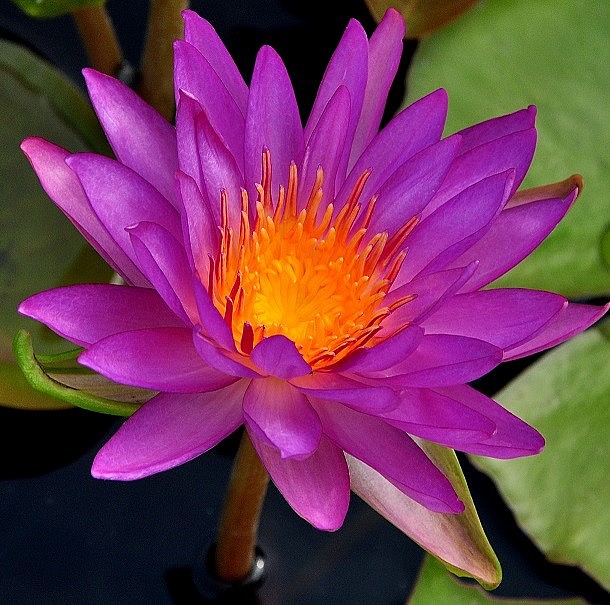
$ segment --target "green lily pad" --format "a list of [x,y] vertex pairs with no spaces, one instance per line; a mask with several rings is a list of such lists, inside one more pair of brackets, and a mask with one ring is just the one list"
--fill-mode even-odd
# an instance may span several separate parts
[[569,215],[533,254],[496,283],[500,286],[519,286],[558,291],[570,297],[601,295],[610,292],[610,268],[602,259],[601,242],[610,214],[610,171],[607,132],[607,104],[610,81],[608,40],[610,36],[610,3],[591,0],[572,2],[565,0],[491,0],[477,6],[451,25],[420,44],[410,71],[408,85],[410,102],[439,87],[447,88],[450,100],[447,132],[453,132],[477,122],[533,104],[538,106],[537,123],[539,138],[536,156],[524,186],[530,187],[558,181],[576,172],[583,174],[585,184],[584,191]]
[[610,322],[606,321],[600,329],[589,330],[546,355],[495,396],[500,403],[541,431],[547,442],[544,450],[539,456],[509,461],[475,458],[475,464],[491,476],[524,530],[551,561],[579,566],[606,587],[610,587],[610,552],[608,538],[610,523],[610,483],[607,478],[610,460]]
[[49,17],[53,17],[69,13],[79,9],[85,8],[92,5],[101,5],[105,3],[105,0],[13,0],[13,2],[23,10],[27,14],[31,16],[40,18]]
[[422,566],[415,589],[407,603],[411,605],[436,605],[443,603],[454,605],[487,605],[491,604],[504,605],[584,605],[584,601],[575,599],[565,600],[519,600],[494,597],[475,586],[468,586],[457,581],[450,576],[437,561],[430,557],[426,557]]

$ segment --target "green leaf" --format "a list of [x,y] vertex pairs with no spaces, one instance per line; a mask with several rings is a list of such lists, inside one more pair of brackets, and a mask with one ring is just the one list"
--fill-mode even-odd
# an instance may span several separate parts
[[352,490],[384,517],[438,559],[454,574],[473,578],[489,589],[497,587],[501,580],[502,574],[499,562],[485,535],[460,466],[454,451],[423,440],[417,441],[435,464],[451,482],[456,492],[465,506],[465,511],[459,515],[433,512],[409,498],[381,475],[357,459],[347,456]]
[[463,605],[486,605],[495,603],[499,605],[584,605],[584,601],[575,599],[565,600],[520,600],[500,598],[495,598],[474,586],[468,586],[453,579],[443,568],[440,564],[431,557],[426,557],[422,566],[415,589],[408,601],[408,605],[436,605],[440,604]]
[[105,0],[13,0],[13,2],[23,10],[27,14],[31,16],[40,18],[53,17],[69,13],[79,9],[94,5],[101,5],[105,3]]
[[567,217],[541,246],[527,259],[497,282],[498,286],[520,286],[558,291],[570,297],[601,295],[610,291],[610,267],[601,259],[601,242],[610,214],[610,168],[608,159],[607,120],[608,91],[610,84],[608,65],[608,39],[610,35],[610,3],[593,0],[574,2],[567,0],[491,0],[476,7],[455,23],[420,44],[411,68],[408,85],[410,102],[439,87],[447,88],[450,101],[447,132],[452,132],[480,121],[534,104],[538,107],[537,123],[539,138],[536,156],[525,185],[529,187],[558,181],[575,172],[582,173],[585,183],[584,192]]
[[600,329],[592,329],[547,354],[495,396],[501,404],[540,430],[547,442],[544,451],[536,457],[505,461],[475,458],[476,465],[492,477],[524,530],[552,561],[579,566],[605,586],[610,588],[610,562],[608,540],[610,524],[610,483],[607,478],[610,460],[610,321],[606,321]]
[[155,393],[149,390],[119,385],[79,365],[76,360],[79,350],[75,350],[59,354],[36,357],[33,352],[31,336],[26,330],[20,330],[14,339],[14,353],[23,374],[31,386],[41,392],[81,408],[97,412],[121,416],[129,416],[139,408],[142,403],[149,400]]

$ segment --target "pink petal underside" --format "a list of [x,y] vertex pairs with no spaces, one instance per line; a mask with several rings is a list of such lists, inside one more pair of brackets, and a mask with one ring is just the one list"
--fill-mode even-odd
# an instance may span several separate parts
[[323,196],[320,206],[320,213],[333,201],[336,191],[336,178],[344,147],[345,140],[349,124],[351,104],[349,94],[345,86],[340,86],[326,106],[306,146],[303,159],[303,165],[299,178],[299,207],[304,208],[315,184],[317,169],[322,166],[324,173],[324,179],[322,187]]
[[299,166],[302,160],[304,147],[303,134],[296,98],[286,69],[279,55],[270,46],[263,46],[257,56],[251,83],[245,130],[245,177],[252,209],[258,197],[254,185],[262,181],[261,163],[263,150],[268,149],[271,155],[272,171],[271,192],[276,203],[280,185],[287,185],[290,163],[294,162]]
[[241,111],[245,116],[247,106],[248,88],[231,56],[213,27],[192,10],[187,10],[182,13],[185,22],[184,39],[200,52],[219,77]]
[[610,303],[602,307],[574,303],[570,303],[558,313],[537,333],[531,338],[513,348],[506,351],[504,360],[513,360],[545,350],[567,340],[586,329],[604,316],[610,308]]
[[473,454],[502,459],[508,459],[538,454],[544,446],[544,438],[533,428],[506,410],[494,401],[465,384],[453,387],[435,389],[437,395],[450,398],[482,414],[494,422],[497,430],[490,436],[474,442],[462,444],[458,449]]
[[309,374],[313,371],[305,361],[293,342],[283,335],[274,335],[264,339],[255,346],[250,355],[253,362],[264,372],[269,375],[284,379],[289,379]]
[[346,174],[353,140],[362,109],[367,80],[368,64],[368,42],[366,33],[359,22],[350,20],[342,37],[328,64],[321,82],[308,120],[305,129],[305,141],[309,140],[324,112],[325,108],[332,98],[339,86],[345,86],[349,93],[351,114],[337,174],[337,184],[343,182]]
[[278,450],[259,441],[254,434],[250,433],[254,447],[276,486],[296,513],[318,529],[335,532],[342,525],[349,505],[350,491],[349,476],[343,452],[322,435],[317,451],[304,460],[282,459]]
[[440,189],[431,201],[424,214],[429,214],[464,189],[486,177],[504,172],[511,169],[515,169],[515,178],[512,185],[511,194],[515,192],[525,176],[533,158],[537,137],[536,128],[530,128],[493,140],[460,155],[452,165]]
[[142,478],[174,467],[193,459],[211,448],[236,429],[242,422],[242,400],[248,381],[239,381],[232,385],[210,393],[184,394],[161,393],[146,403],[132,416],[122,426],[97,454],[92,467],[92,476],[99,478],[121,480],[130,480]]
[[21,147],[28,158],[39,179],[44,190],[55,203],[67,216],[85,238],[106,261],[124,278],[127,283],[139,286],[150,286],[148,281],[125,252],[117,245],[93,210],[77,177],[65,162],[71,153],[51,143],[39,138],[28,138],[22,142]]
[[176,104],[179,104],[181,90],[187,93],[201,105],[215,132],[233,156],[241,173],[243,174],[244,158],[244,150],[243,146],[245,121],[244,115],[231,94],[227,89],[219,76],[210,64],[195,47],[187,42],[178,40],[174,44],[174,79],[176,95]]
[[88,346],[108,336],[121,332],[147,328],[170,327],[184,327],[184,323],[169,309],[155,290],[143,288],[105,284],[95,285],[88,284],[63,287],[39,293],[22,302],[19,308],[19,312],[45,324],[57,333],[80,346]]
[[193,277],[184,248],[167,230],[156,224],[143,221],[128,229],[139,263],[148,278],[169,307],[188,324],[194,325],[199,322],[198,312],[193,289]]
[[204,335],[200,330],[193,333],[193,340],[198,353],[205,363],[221,372],[232,376],[250,378],[261,378],[263,377],[254,366],[248,357],[241,355],[235,351],[224,349],[218,346]]
[[337,371],[344,372],[365,372],[380,371],[392,366],[403,360],[415,350],[425,333],[418,325],[407,325],[397,333],[378,343],[368,348],[361,349],[353,354],[337,367]]
[[430,460],[417,444],[405,433],[387,424],[384,420],[363,414],[334,403],[315,400],[313,404],[321,419],[324,432],[335,444],[349,454],[361,460],[379,472],[410,497],[432,510],[449,513],[461,512],[462,506],[451,484]]
[[318,448],[322,434],[322,427],[317,414],[305,396],[284,381],[273,378],[265,378],[252,381],[245,393],[243,403],[244,418],[249,431],[259,440],[278,449],[282,459],[289,458],[303,459],[312,455]]
[[373,414],[377,414],[392,408],[397,404],[396,394],[391,389],[381,383],[373,386],[345,376],[335,372],[314,372],[313,374],[292,379],[289,382],[307,396],[319,397],[329,401],[338,402],[354,409]]
[[383,130],[378,133],[364,151],[349,173],[344,184],[337,195],[336,210],[340,210],[346,202],[357,181],[364,171],[372,168],[372,173],[363,190],[361,200],[368,201],[397,168],[418,152],[439,141],[443,131],[447,112],[447,93],[443,90],[437,90],[412,104],[399,113]]
[[474,260],[479,261],[479,266],[475,274],[465,285],[462,290],[467,291],[477,290],[493,281],[515,266],[531,253],[547,236],[555,227],[567,212],[576,197],[577,191],[575,190],[564,199],[556,199],[540,200],[510,208],[505,208],[493,221],[490,228],[479,241],[452,262],[450,266],[461,266]]
[[417,349],[404,361],[384,371],[366,373],[367,377],[397,389],[412,387],[431,387],[461,384],[477,379],[497,366],[502,360],[502,350],[492,344],[472,338],[442,334],[426,334],[422,339]]
[[137,265],[138,260],[131,244],[131,239],[126,228],[142,221],[153,222],[163,226],[177,239],[181,239],[181,227],[179,214],[171,204],[149,183],[132,170],[112,159],[94,154],[84,153],[70,156],[66,161],[77,175],[96,214],[116,242]]
[[234,382],[238,379],[222,373],[204,364],[193,345],[192,330],[187,328],[154,328],[119,333],[107,337],[99,341],[79,355],[79,362],[118,383],[161,391],[177,393],[190,393],[214,391]]
[[449,299],[434,313],[421,324],[427,334],[437,333],[456,334],[483,340],[505,350],[510,349],[532,338],[568,304],[564,297],[549,292],[520,289],[494,289],[457,295]]
[[197,274],[202,283],[208,283],[210,255],[215,255],[218,250],[218,225],[208,202],[201,194],[194,180],[185,173],[178,171],[176,177],[183,211],[181,212],[182,228],[186,244],[186,251],[193,273]]
[[395,171],[380,188],[374,214],[370,224],[369,233],[375,233],[386,231],[391,236],[399,230],[408,220],[417,215],[424,209],[442,182],[454,159],[460,142],[458,137],[451,137],[440,141],[419,152],[410,158]]
[[491,437],[496,432],[496,426],[494,421],[487,417],[484,412],[476,411],[460,402],[429,389],[405,389],[399,394],[400,403],[395,409],[383,414],[383,418],[396,427],[406,432],[419,437],[451,448],[460,449],[464,445]]
[[83,72],[91,100],[106,135],[118,160],[136,172],[155,187],[166,198],[175,204],[174,176],[177,166],[176,143],[176,134],[173,126],[122,82],[87,67]]
[[489,228],[508,198],[513,176],[513,171],[488,177],[466,189],[418,224],[408,238],[409,251],[407,260],[403,265],[394,285],[398,287],[421,272],[429,273],[444,269],[457,258],[478,241]]
[[390,8],[385,14],[369,41],[368,74],[362,110],[354,138],[350,161],[351,168],[378,131],[383,114],[389,90],[399,65],[403,47],[402,43],[405,33],[405,27],[404,20],[398,11]]

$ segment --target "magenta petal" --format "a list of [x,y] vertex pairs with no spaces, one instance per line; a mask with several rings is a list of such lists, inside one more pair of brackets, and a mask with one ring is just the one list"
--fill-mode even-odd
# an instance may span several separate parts
[[204,335],[226,349],[232,351],[236,350],[232,332],[218,310],[212,302],[208,293],[199,280],[195,279],[193,284],[199,316],[201,320],[202,331]]
[[436,394],[458,402],[484,415],[495,423],[496,431],[490,436],[471,443],[462,443],[458,449],[473,454],[502,459],[508,459],[538,454],[544,447],[544,438],[533,428],[506,410],[496,402],[466,385],[460,385],[454,387],[435,389]]
[[167,231],[162,227],[154,223],[141,222],[128,230],[140,265],[155,288],[170,308],[188,324],[199,323],[199,318],[193,290],[193,278],[185,251],[181,244]]
[[99,341],[79,355],[79,362],[118,383],[160,391],[179,393],[207,392],[226,386],[238,380],[205,365],[193,345],[192,330],[185,328],[154,328],[114,334]]
[[98,285],[77,285],[58,288],[34,295],[21,303],[19,312],[45,324],[60,335],[81,346],[90,345],[110,335],[126,331],[148,328],[171,327],[183,327],[184,323],[168,308],[156,291],[151,289],[105,284]]
[[220,348],[212,342],[200,331],[196,330],[193,334],[193,340],[196,349],[201,358],[209,365],[219,371],[232,376],[251,378],[261,378],[262,376],[252,367],[252,363],[248,358],[233,351]]
[[451,513],[461,512],[463,507],[449,481],[430,460],[419,446],[405,433],[389,425],[383,420],[323,401],[316,401],[314,404],[322,422],[324,433],[339,447],[379,472],[410,497],[430,509],[438,512]]
[[404,389],[399,395],[400,404],[391,411],[382,414],[383,418],[396,427],[406,432],[424,439],[457,449],[462,449],[463,445],[491,437],[496,431],[496,424],[482,411],[477,411],[453,399],[431,389]]
[[203,56],[219,77],[241,111],[245,115],[247,103],[248,89],[235,63],[213,27],[196,13],[190,10],[185,10],[182,14],[185,22],[184,35],[184,40],[194,46]]
[[503,349],[513,348],[536,333],[568,304],[564,297],[549,292],[521,289],[492,289],[483,291],[457,295],[452,297],[421,324],[427,333],[441,333],[462,335],[483,340]]
[[317,414],[305,396],[284,381],[273,378],[252,380],[243,399],[243,411],[248,430],[256,435],[257,439],[277,448],[282,458],[292,458],[303,459],[313,454],[319,445],[322,434],[322,427]]
[[344,455],[332,442],[323,436],[317,450],[310,456],[302,461],[293,458],[283,459],[278,450],[259,441],[254,434],[250,433],[254,447],[276,486],[296,513],[318,529],[332,531],[339,529],[343,523],[348,508],[350,495],[349,476]]
[[291,379],[290,383],[306,395],[342,403],[348,407],[368,413],[377,414],[392,408],[397,404],[396,396],[393,390],[381,384],[372,386],[344,376],[338,373],[330,373],[316,372],[309,375]]
[[247,385],[247,381],[240,381],[223,389],[208,393],[182,394],[161,393],[143,405],[133,416],[129,418],[99,452],[93,462],[91,473],[96,478],[120,480],[134,480],[175,467],[188,461],[207,451],[239,427],[242,422],[242,399]]
[[90,97],[101,124],[118,160],[136,172],[158,189],[165,198],[175,202],[174,175],[177,167],[176,140],[175,129],[154,109],[146,103],[122,82],[91,69],[84,69],[83,71]]
[[543,329],[531,338],[513,348],[507,350],[504,360],[511,360],[516,359],[539,352],[561,343],[586,329],[600,319],[610,308],[610,303],[602,307],[581,304],[569,303],[546,324]]
[[264,45],[258,53],[252,78],[246,120],[245,143],[245,177],[252,204],[256,199],[254,184],[262,182],[261,166],[263,149],[268,149],[271,155],[272,169],[272,193],[276,201],[279,185],[287,186],[290,163],[294,162],[299,166],[303,155],[303,132],[294,91],[285,67],[279,55],[270,47]]
[[130,284],[141,286],[151,285],[129,257],[117,244],[94,212],[76,175],[66,164],[66,160],[71,154],[67,151],[51,143],[39,138],[28,138],[22,142],[21,147],[35,171],[45,191],[54,202],[68,217],[84,237],[111,266]]
[[303,358],[292,341],[283,335],[274,335],[264,339],[255,346],[250,355],[253,362],[266,373],[279,378],[288,379],[310,374],[312,371],[309,365],[305,362]]

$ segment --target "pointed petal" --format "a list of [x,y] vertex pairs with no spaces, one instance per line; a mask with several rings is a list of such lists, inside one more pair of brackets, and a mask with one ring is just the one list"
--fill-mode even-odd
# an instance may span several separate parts
[[263,339],[262,341],[255,346],[250,355],[253,362],[260,368],[269,375],[284,379],[289,379],[309,374],[312,372],[310,366],[306,363],[293,342],[283,335],[275,335]]
[[90,345],[110,335],[126,331],[146,328],[167,327],[183,327],[184,323],[168,308],[156,291],[150,289],[106,284],[94,285],[87,284],[63,287],[39,293],[22,302],[19,308],[19,312],[43,323],[62,336],[81,346]]
[[282,459],[289,458],[303,459],[313,454],[319,445],[322,434],[322,427],[317,414],[305,396],[284,381],[273,378],[252,380],[245,394],[243,402],[244,417],[249,431],[254,434],[258,440],[278,449]]
[[219,371],[232,376],[250,378],[263,378],[252,366],[250,359],[233,351],[220,348],[212,342],[200,331],[193,332],[193,340],[197,351],[204,362]]
[[185,328],[152,328],[115,334],[98,341],[79,356],[79,362],[118,383],[159,391],[178,393],[189,393],[214,391],[238,380],[204,364],[193,345],[192,330]]
[[216,343],[228,350],[232,351],[236,350],[232,332],[218,310],[214,305],[207,291],[198,279],[195,279],[193,284],[198,311],[201,322],[202,332],[206,337],[210,338]]
[[93,462],[92,475],[97,478],[121,480],[130,480],[142,478],[177,466],[193,459],[211,448],[239,427],[242,422],[242,399],[247,385],[247,381],[240,381],[223,389],[211,392],[183,395],[167,393],[161,393],[142,406],[134,415],[129,418],[99,452]]
[[348,470],[343,453],[329,439],[322,437],[318,449],[310,456],[302,461],[292,458],[282,459],[278,450],[259,441],[256,436],[250,433],[253,445],[276,486],[296,513],[318,529],[335,532],[342,525],[348,508],[350,495]]

